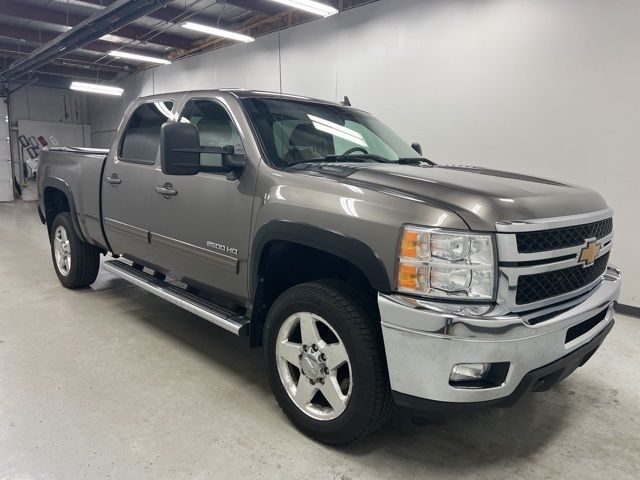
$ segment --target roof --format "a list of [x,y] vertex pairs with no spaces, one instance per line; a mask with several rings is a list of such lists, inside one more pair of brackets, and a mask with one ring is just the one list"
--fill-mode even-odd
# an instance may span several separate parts
[[143,100],[148,99],[172,97],[176,97],[187,94],[191,94],[194,92],[207,92],[208,94],[225,93],[230,93],[239,98],[284,98],[292,100],[296,100],[310,102],[337,105],[341,105],[340,103],[323,99],[319,99],[315,98],[272,91],[254,90],[250,90],[239,88],[221,88],[217,89],[193,90],[170,92],[139,97]]

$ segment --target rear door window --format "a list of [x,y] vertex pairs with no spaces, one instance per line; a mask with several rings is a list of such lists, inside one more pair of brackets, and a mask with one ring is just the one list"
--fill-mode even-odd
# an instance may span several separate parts
[[120,160],[137,163],[150,164],[154,164],[158,153],[160,142],[160,131],[161,127],[168,119],[172,117],[173,101],[159,101],[141,104],[134,112],[130,118],[121,140],[119,151]]

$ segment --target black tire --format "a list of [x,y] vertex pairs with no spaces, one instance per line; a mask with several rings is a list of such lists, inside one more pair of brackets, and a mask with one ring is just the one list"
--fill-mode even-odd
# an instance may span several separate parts
[[[65,212],[57,214],[52,224],[50,237],[51,253],[55,271],[60,281],[65,288],[75,289],[87,287],[95,281],[99,270],[100,262],[100,252],[95,246],[81,241],[73,225],[70,213]],[[70,267],[66,273],[62,271],[56,260],[55,243],[56,232],[58,232],[59,228],[64,230],[68,242],[68,249],[70,260]]]
[[[321,442],[336,445],[349,443],[373,432],[386,422],[392,410],[393,406],[379,321],[377,311],[359,290],[354,289],[344,282],[332,280],[324,280],[297,285],[284,292],[274,303],[267,316],[264,332],[264,348],[267,373],[271,388],[282,410],[292,423],[305,434]],[[328,420],[318,420],[309,415],[296,405],[288,393],[280,377],[276,352],[276,344],[280,328],[289,316],[299,312],[309,312],[321,317],[335,330],[345,347],[351,364],[352,382],[351,397],[344,411],[336,418]]]

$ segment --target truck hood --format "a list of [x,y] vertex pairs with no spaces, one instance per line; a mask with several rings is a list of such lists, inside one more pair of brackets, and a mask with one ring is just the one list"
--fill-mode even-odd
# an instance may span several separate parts
[[415,196],[428,203],[448,209],[458,214],[472,230],[494,231],[496,222],[538,219],[589,213],[607,208],[605,201],[598,193],[582,187],[530,176],[476,167],[458,166],[431,166],[384,164],[324,164],[325,172],[330,169],[336,171],[343,167],[350,170],[349,175],[338,175],[348,182],[354,181],[362,186],[380,191]]

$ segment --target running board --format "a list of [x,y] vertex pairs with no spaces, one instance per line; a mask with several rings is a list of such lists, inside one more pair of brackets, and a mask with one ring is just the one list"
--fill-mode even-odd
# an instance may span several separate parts
[[157,296],[172,303],[221,327],[228,331],[240,336],[248,335],[249,320],[245,317],[218,305],[187,292],[183,289],[154,277],[147,273],[140,271],[125,263],[117,260],[110,260],[103,263],[104,269]]

